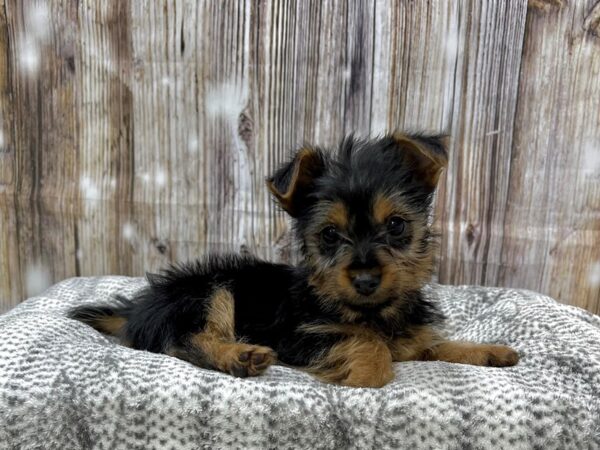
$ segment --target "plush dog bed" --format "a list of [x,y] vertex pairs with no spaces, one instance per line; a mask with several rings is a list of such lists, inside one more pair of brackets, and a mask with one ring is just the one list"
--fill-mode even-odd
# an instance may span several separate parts
[[143,279],[119,277],[69,279],[28,300],[0,318],[0,448],[125,448],[186,448],[308,448],[312,449],[373,448],[512,448],[600,448],[600,318],[577,308],[562,305],[547,297],[527,291],[473,287],[431,286],[426,290],[448,316],[447,329],[452,338],[513,345],[522,355],[520,364],[510,368],[488,368],[438,362],[412,362],[395,364],[396,379],[383,389],[358,389],[322,384],[301,371],[275,366],[258,378],[239,379],[220,373],[201,369],[174,358],[124,348],[89,327],[66,317],[66,309],[77,304],[109,300],[114,293],[130,294],[143,285]]

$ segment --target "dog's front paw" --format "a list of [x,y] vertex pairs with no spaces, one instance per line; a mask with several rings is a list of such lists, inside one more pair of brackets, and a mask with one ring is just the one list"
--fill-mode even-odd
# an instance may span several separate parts
[[394,377],[394,373],[391,367],[381,371],[365,371],[361,370],[357,371],[350,371],[347,377],[340,382],[341,385],[352,387],[377,388],[381,388],[390,382]]
[[489,345],[484,348],[485,358],[485,364],[481,364],[483,365],[495,367],[507,367],[516,365],[519,361],[519,354],[510,347],[502,345]]
[[513,366],[517,364],[519,360],[519,356],[517,352],[508,346],[503,345],[481,344],[466,342],[445,341],[432,347],[425,352],[422,359],[427,360],[434,360],[482,366],[501,367]]
[[276,353],[269,347],[245,344],[235,344],[231,362],[228,368],[227,372],[235,376],[239,377],[256,376],[261,374],[271,365],[276,361]]

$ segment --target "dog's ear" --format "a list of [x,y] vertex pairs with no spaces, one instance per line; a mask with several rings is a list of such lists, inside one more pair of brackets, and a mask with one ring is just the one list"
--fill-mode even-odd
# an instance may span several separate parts
[[435,189],[441,173],[448,163],[447,144],[448,146],[448,137],[443,135],[429,135],[396,133],[391,136],[403,152],[403,155],[421,180],[431,189]]
[[307,204],[307,197],[314,188],[314,180],[323,173],[325,166],[323,154],[318,150],[304,147],[298,150],[291,161],[279,168],[267,181],[268,188],[283,208],[286,211],[293,217],[297,217]]

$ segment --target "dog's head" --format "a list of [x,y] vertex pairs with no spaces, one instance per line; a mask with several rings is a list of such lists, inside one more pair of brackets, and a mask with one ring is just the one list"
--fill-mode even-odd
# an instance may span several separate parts
[[429,279],[432,270],[434,244],[429,226],[432,196],[442,169],[447,165],[447,155],[443,137],[398,133],[374,140],[359,140],[348,136],[335,151],[327,152],[317,148],[305,147],[297,151],[290,162],[282,166],[268,181],[269,188],[280,205],[293,218],[306,265],[310,272],[310,283],[323,300],[357,307],[381,304],[402,293],[418,289]]

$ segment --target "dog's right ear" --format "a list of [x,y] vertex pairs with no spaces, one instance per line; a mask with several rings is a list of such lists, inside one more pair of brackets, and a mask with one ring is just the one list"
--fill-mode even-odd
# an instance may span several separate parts
[[278,169],[267,181],[268,188],[285,211],[289,213],[292,217],[297,217],[307,205],[307,198],[313,189],[315,179],[324,173],[325,163],[322,152],[316,149],[308,148],[302,148],[295,153],[295,155],[292,160]]
[[405,159],[411,166],[422,182],[431,190],[435,189],[442,171],[448,165],[448,155],[447,150],[449,137],[441,135],[407,134],[397,132],[392,135],[392,137],[403,151],[403,155]]

